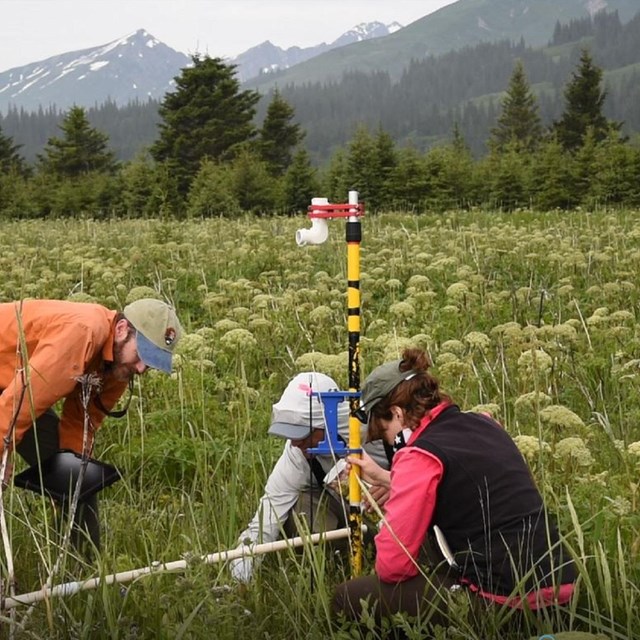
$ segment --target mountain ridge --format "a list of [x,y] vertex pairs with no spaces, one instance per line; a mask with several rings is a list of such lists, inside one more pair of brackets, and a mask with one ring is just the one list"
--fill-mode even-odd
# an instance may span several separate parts
[[[182,69],[192,64],[191,57],[166,45],[143,28],[134,32],[102,45],[64,53],[0,72],[0,113],[7,112],[11,105],[31,111],[53,106],[67,108],[75,104],[86,107],[107,101],[123,106],[130,102],[160,99],[175,87],[174,79]],[[272,69],[284,69],[324,52],[351,43],[384,36],[402,27],[397,23],[386,25],[379,22],[357,24],[330,44],[323,43],[309,48],[292,47],[284,50],[267,42],[252,48],[229,61],[237,66],[238,80],[242,80]]]
[[505,40],[517,41],[523,38],[529,46],[544,46],[551,37],[555,24],[592,15],[601,10],[618,11],[623,22],[631,19],[639,9],[637,0],[458,0],[411,23],[399,31],[382,38],[346,46],[323,54],[281,73],[258,78],[246,83],[248,87],[264,92],[278,86],[337,81],[344,73],[386,71],[397,79],[412,60],[418,60],[486,42]]
[[242,83],[262,75],[284,70],[331,50],[351,44],[388,35],[404,27],[396,21],[387,25],[377,21],[366,23],[359,23],[328,44],[324,42],[305,48],[294,46],[284,49],[266,40],[231,59],[230,62],[238,67],[237,76]]
[[[174,78],[178,70],[191,62],[189,57],[172,49],[142,28],[133,33],[97,47],[64,53],[0,73],[0,111],[6,110],[11,103],[27,110],[36,110],[40,107],[46,108],[53,105],[62,108],[74,105],[87,106],[107,100],[123,105],[129,102],[162,96],[174,86]],[[147,64],[147,58],[153,58],[153,64]]]

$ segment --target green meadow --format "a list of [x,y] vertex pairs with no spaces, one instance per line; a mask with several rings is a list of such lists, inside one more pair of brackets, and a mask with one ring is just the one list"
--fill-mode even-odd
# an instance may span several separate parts
[[[249,585],[234,584],[224,563],[205,564],[200,557],[235,547],[237,536],[251,516],[283,443],[267,437],[271,406],[294,373],[314,367],[347,386],[346,255],[344,221],[330,221],[330,238],[323,246],[296,247],[295,230],[309,225],[306,216],[192,220],[31,220],[4,222],[0,228],[0,302],[43,297],[96,302],[118,309],[138,297],[157,296],[174,302],[186,329],[171,377],[151,371],[137,380],[127,417],[107,420],[97,436],[96,456],[118,467],[124,478],[102,492],[103,552],[92,564],[59,549],[54,510],[44,498],[10,486],[2,492],[6,527],[1,567],[2,597],[39,590],[46,581],[57,584],[185,559],[186,570],[154,575],[1,611],[0,638],[391,638],[391,627],[402,628],[408,638],[521,640],[510,628],[509,612],[493,609],[477,620],[461,600],[448,627],[429,631],[426,621],[395,619],[378,631],[367,618],[360,627],[330,620],[330,599],[334,585],[349,576],[349,566],[323,545],[270,553]],[[440,215],[387,214],[363,217],[361,255],[361,376],[411,344],[427,348],[442,386],[463,409],[489,411],[517,441],[579,566],[577,596],[565,619],[532,620],[524,638],[578,630],[616,640],[640,638],[640,517],[639,504],[640,446],[640,210],[499,213],[450,211]],[[365,557],[364,572],[372,571],[371,557]]]

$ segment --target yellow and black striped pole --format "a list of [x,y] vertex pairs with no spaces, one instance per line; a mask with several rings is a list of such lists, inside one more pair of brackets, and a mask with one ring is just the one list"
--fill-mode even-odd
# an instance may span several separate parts
[[[358,202],[358,191],[349,191],[349,215],[346,226],[347,257],[348,317],[348,342],[349,392],[356,392],[360,390],[360,249],[362,236],[360,216],[362,212]],[[351,465],[349,480],[349,525],[351,532],[351,567],[353,577],[361,574],[363,549],[362,529],[361,488],[359,479],[360,469],[357,465]],[[359,398],[352,394],[349,399],[350,404],[349,427],[349,448],[353,450],[361,450],[361,422],[355,417],[359,404]],[[361,456],[361,453],[351,454]]]
[[[364,213],[364,206],[358,203],[358,191],[349,191],[349,204],[329,204],[326,199],[314,198],[309,209],[309,216],[312,221],[312,229],[299,229],[296,234],[296,240],[299,245],[324,243],[328,235],[326,220],[334,218],[346,218],[348,309],[348,376],[349,390],[340,399],[348,397],[350,405],[348,451],[352,455],[361,455],[361,423],[355,416],[359,407],[360,375],[360,265],[361,225],[360,218]],[[357,576],[361,573],[363,552],[360,468],[356,465],[351,465],[349,480],[349,507],[348,522],[350,531],[352,576]],[[324,441],[316,447],[307,451],[315,455],[324,452]],[[340,443],[332,442],[327,445],[330,452],[340,450]],[[337,428],[337,417],[335,428],[327,428],[326,438],[331,439],[333,430]],[[333,394],[321,394],[328,397]]]

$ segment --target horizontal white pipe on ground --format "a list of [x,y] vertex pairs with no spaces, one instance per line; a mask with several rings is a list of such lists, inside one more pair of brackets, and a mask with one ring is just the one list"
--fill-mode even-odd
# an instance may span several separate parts
[[[147,575],[169,572],[176,572],[186,569],[189,564],[194,564],[194,560],[181,560],[167,563],[156,563],[146,567],[81,581],[69,582],[12,597],[4,598],[0,603],[0,610],[7,610],[22,605],[29,605],[49,598],[69,596],[84,590],[90,590],[95,589],[103,583],[109,585],[126,583]],[[299,547],[305,544],[336,540],[349,537],[350,533],[349,527],[325,532],[313,534],[309,536],[300,536],[268,543],[249,545],[200,557],[198,561],[208,565],[245,556],[255,556],[292,547]]]

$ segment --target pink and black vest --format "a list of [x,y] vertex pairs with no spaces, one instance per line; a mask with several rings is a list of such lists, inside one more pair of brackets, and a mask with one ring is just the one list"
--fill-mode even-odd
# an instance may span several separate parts
[[439,487],[432,525],[438,525],[443,532],[461,570],[462,578],[490,593],[509,596],[518,585],[518,594],[575,581],[575,569],[568,554],[560,542],[555,522],[547,514],[526,462],[508,433],[492,419],[479,414],[462,412],[453,404],[434,419],[412,445],[430,452],[440,460],[444,467],[444,475]]

